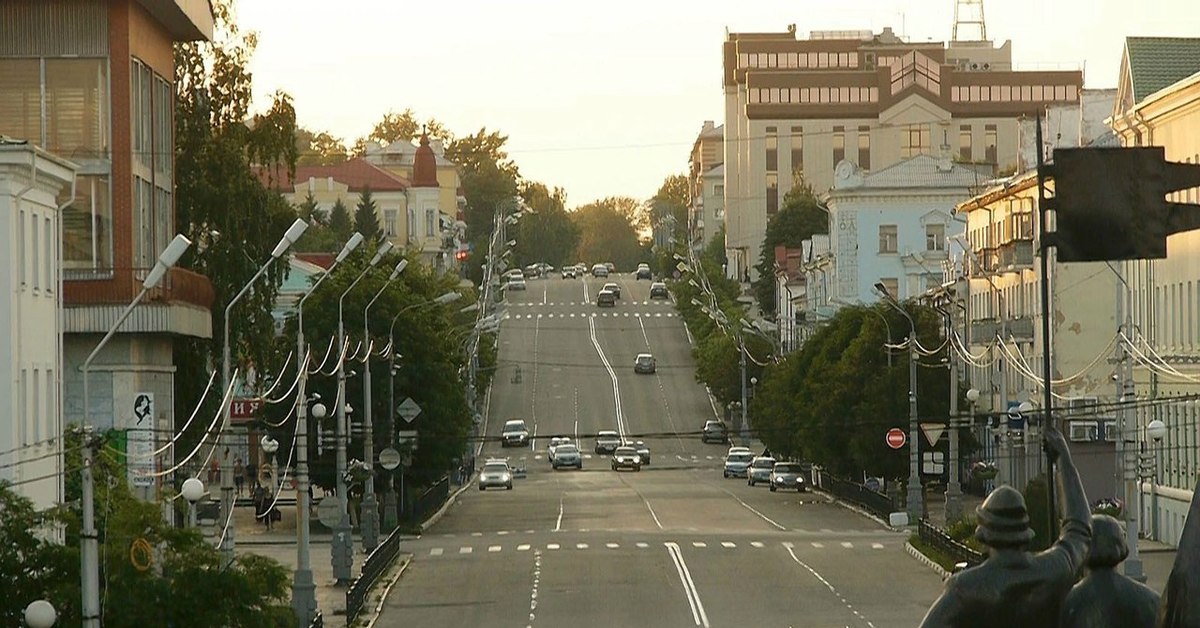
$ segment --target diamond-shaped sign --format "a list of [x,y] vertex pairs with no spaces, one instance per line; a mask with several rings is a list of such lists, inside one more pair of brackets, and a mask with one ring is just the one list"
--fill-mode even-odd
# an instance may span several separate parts
[[404,400],[396,409],[397,413],[408,423],[411,423],[421,412],[420,406],[410,397]]

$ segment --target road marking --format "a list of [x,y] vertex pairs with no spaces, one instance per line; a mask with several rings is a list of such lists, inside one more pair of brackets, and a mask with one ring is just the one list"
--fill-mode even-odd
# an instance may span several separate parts
[[746,503],[731,492],[727,490],[725,492],[735,499],[739,503],[744,507],[771,525],[782,531],[787,531],[787,528],[781,525]]
[[484,533],[480,532],[475,532],[470,534],[473,537],[482,537]]
[[846,608],[862,621],[870,628],[875,628],[874,624],[851,606],[841,594],[820,574],[814,569],[806,563],[800,560],[795,554],[790,546],[787,550],[793,560],[798,564],[803,567],[822,583],[826,586],[829,591],[841,601]]
[[707,543],[700,541],[696,541],[692,542],[693,547],[699,548],[703,548],[707,547]]
[[636,545],[639,548],[648,548],[648,543],[642,542],[637,542]]
[[577,543],[576,545],[576,549],[583,550],[588,549],[588,546],[589,547],[587,543]]
[[463,546],[465,547],[460,547],[459,552],[459,554],[469,554],[473,552],[473,548],[469,546]]
[[556,550],[560,549],[560,545],[556,543],[551,543],[547,545],[547,549],[550,550]]
[[786,548],[790,548],[794,547],[794,543],[789,541],[786,541],[781,543],[782,546]]
[[608,543],[607,542],[606,547],[610,549],[615,549],[619,548],[619,544],[615,543]]
[[532,581],[530,601],[530,608],[528,628],[532,628],[532,624],[536,617],[534,612],[537,608],[538,588],[540,582],[541,560],[541,555],[540,551],[535,551],[534,568],[532,576]]
[[824,544],[817,542],[812,542],[811,544],[813,548],[820,549],[824,548]]
[[498,545],[488,546],[488,552],[491,553],[497,553],[501,551],[502,547]]
[[548,286],[544,285],[543,290],[543,300],[542,304],[545,305],[547,302]]
[[854,545],[850,542],[841,542],[840,544],[843,548],[852,549]]
[[752,540],[751,545],[756,548],[762,548],[764,547],[764,543],[759,541],[753,541]]
[[612,381],[612,388],[614,397],[616,418],[619,435],[624,441],[626,436],[618,379],[616,374],[611,364],[605,355],[596,335],[594,321],[589,320],[590,334],[591,340]]
[[518,551],[527,551],[531,548],[531,544],[520,544],[517,548]]
[[678,545],[672,542],[664,544],[674,563],[690,607],[695,625],[708,628],[710,624],[696,588]]
[[726,541],[725,541],[721,543],[721,545],[726,548],[735,548],[736,544],[732,542]]
[[872,549],[884,549],[884,545],[881,543],[872,543]]
[[444,549],[439,547],[437,548],[432,548],[430,551],[430,555],[433,556],[439,556],[443,554],[444,553]]
[[557,532],[561,530],[561,525],[564,511],[563,496],[564,495],[560,494],[560,506],[555,528],[554,531]]

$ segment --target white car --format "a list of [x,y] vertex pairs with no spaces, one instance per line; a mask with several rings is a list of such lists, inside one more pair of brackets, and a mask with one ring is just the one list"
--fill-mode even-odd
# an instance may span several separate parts
[[557,447],[563,444],[569,444],[572,440],[568,437],[561,437],[557,436],[551,438],[547,449],[548,455],[548,460],[553,461]]
[[773,457],[758,456],[753,459],[748,468],[748,486],[754,486],[759,482],[770,484],[771,480],[771,475],[775,465],[776,461]]
[[513,487],[513,474],[506,460],[502,460],[492,459],[487,461],[480,472],[479,479],[479,490],[482,491],[489,487],[494,488],[501,487],[511,491]]
[[608,267],[601,263],[597,263],[592,266],[591,271],[593,277],[608,277],[609,273]]
[[523,291],[527,290],[527,285],[525,279],[522,277],[514,277],[506,284],[509,291],[517,291],[515,290]]

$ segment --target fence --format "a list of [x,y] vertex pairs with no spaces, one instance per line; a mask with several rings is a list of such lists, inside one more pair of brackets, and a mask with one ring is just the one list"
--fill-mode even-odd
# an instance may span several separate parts
[[450,476],[445,476],[414,499],[408,514],[411,521],[418,522],[424,521],[428,516],[439,508],[448,499],[450,491]]
[[876,516],[886,521],[891,513],[896,510],[891,498],[885,494],[877,492],[857,483],[835,477],[823,469],[816,469],[814,473],[817,486],[838,498],[852,503],[866,510]]
[[323,614],[318,610],[312,621],[307,628],[323,628]]
[[969,567],[982,563],[985,558],[983,554],[957,541],[949,536],[941,529],[931,524],[925,518],[919,521],[918,533],[920,540],[945,555],[951,557],[955,564],[964,563]]
[[369,590],[383,573],[387,571],[399,555],[401,531],[397,529],[390,534],[385,541],[375,548],[367,558],[362,567],[361,574],[351,584],[346,593],[346,605],[347,625],[352,625],[361,611]]

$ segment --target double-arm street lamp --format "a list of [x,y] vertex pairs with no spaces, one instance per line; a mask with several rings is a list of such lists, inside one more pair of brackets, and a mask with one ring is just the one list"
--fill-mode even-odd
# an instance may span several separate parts
[[917,403],[917,380],[916,375],[917,355],[915,351],[916,339],[915,322],[909,313],[900,305],[882,282],[877,282],[874,286],[885,302],[903,315],[910,325],[910,333],[906,341],[909,357],[909,474],[906,493],[906,508],[910,525],[915,524],[922,515],[923,490],[919,473],[919,433]]
[[[297,566],[293,576],[292,591],[292,607],[300,626],[308,626],[313,620],[318,610],[315,595],[315,584],[310,563],[310,503],[309,488],[310,482],[307,459],[308,445],[308,399],[306,395],[306,385],[308,373],[306,349],[303,332],[303,309],[305,301],[313,294],[316,289],[363,240],[363,236],[356,231],[345,244],[329,268],[325,270],[299,300],[297,307],[297,360],[300,365],[297,398],[297,442],[295,454],[296,460],[297,499]],[[324,418],[324,406],[317,404],[314,408],[314,416],[319,420]],[[316,411],[317,405],[323,410],[319,415]]]

